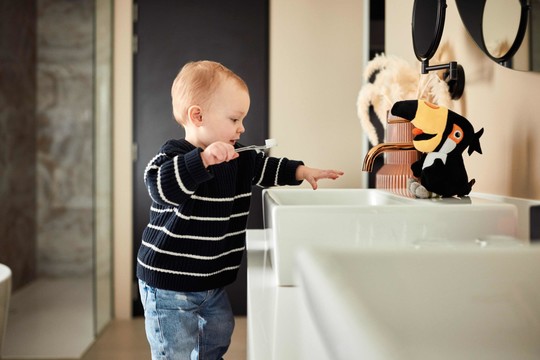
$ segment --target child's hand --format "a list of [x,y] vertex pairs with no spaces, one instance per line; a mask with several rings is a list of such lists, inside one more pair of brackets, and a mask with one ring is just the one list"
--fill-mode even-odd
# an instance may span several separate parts
[[236,153],[233,145],[223,142],[214,142],[207,147],[201,153],[201,157],[205,168],[212,165],[218,164],[232,160],[240,156]]
[[302,165],[297,168],[296,173],[296,178],[298,181],[305,180],[311,184],[313,190],[317,190],[317,181],[321,179],[330,179],[335,180],[345,173],[341,171],[331,170],[325,170],[310,168],[306,166]]

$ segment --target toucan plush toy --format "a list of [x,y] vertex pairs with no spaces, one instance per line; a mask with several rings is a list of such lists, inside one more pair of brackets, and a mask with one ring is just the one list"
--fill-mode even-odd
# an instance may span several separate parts
[[410,166],[414,175],[418,180],[414,179],[409,181],[409,190],[418,198],[464,196],[469,194],[475,181],[474,179],[469,181],[463,160],[462,154],[467,148],[469,156],[475,151],[482,153],[479,140],[483,133],[483,128],[475,133],[472,125],[466,118],[444,107],[435,105],[423,100],[407,100],[396,102],[391,109],[392,114],[410,121],[413,125],[413,146],[422,153],[421,158]]

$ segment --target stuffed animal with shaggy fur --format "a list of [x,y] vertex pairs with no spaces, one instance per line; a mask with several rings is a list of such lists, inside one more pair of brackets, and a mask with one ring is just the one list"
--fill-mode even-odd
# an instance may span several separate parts
[[433,103],[448,107],[451,101],[451,96],[449,92],[447,83],[434,73],[422,74],[406,61],[399,57],[380,54],[367,63],[363,76],[364,84],[360,90],[357,99],[357,113],[362,127],[372,145],[377,145],[382,140],[378,138],[375,127],[368,113],[371,105],[382,126],[386,128],[387,115],[395,102],[407,99],[425,99]]

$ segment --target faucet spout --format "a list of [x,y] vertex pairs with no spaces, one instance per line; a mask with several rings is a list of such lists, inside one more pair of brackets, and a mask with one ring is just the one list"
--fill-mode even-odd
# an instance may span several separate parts
[[394,151],[400,151],[415,150],[414,146],[413,146],[412,142],[396,142],[392,143],[382,143],[377,145],[370,149],[365,157],[363,162],[362,171],[372,172],[373,168],[373,164],[375,159],[380,153]]

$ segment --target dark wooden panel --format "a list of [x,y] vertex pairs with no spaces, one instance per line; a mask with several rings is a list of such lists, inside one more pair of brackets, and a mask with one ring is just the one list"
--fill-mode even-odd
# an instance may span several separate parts
[[[143,183],[144,168],[165,141],[171,138],[182,138],[185,132],[173,119],[171,106],[170,87],[179,69],[188,61],[208,59],[220,62],[241,76],[250,87],[251,103],[250,111],[245,120],[246,132],[240,141],[247,144],[263,144],[268,135],[268,1],[237,0],[233,1],[213,0],[138,0],[138,20],[134,27],[138,37],[138,51],[134,59],[134,132],[134,138],[138,146],[138,157],[135,164],[134,183],[134,260],[139,246],[142,232],[147,223],[150,201]],[[245,261],[237,282],[228,288],[235,314],[246,314],[246,273]],[[262,228],[261,191],[255,187],[248,228]],[[142,314],[140,304],[135,300],[135,315]]]

